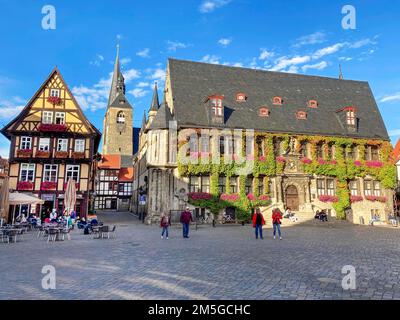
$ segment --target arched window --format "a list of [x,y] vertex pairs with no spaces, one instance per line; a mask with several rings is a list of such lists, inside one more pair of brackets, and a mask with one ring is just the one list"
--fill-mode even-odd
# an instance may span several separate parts
[[117,115],[117,123],[124,124],[125,122],[125,116],[123,112],[124,111],[119,111]]

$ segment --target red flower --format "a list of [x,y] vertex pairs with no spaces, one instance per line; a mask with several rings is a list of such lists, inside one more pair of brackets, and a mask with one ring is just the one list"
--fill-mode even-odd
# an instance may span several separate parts
[[258,199],[261,201],[269,201],[270,199],[271,198],[267,195],[260,195]]
[[250,192],[247,196],[247,199],[251,201],[257,200],[256,199],[256,197],[251,193]]
[[67,127],[65,124],[47,124],[42,123],[39,127],[39,131],[44,132],[62,132],[66,131]]
[[276,161],[282,163],[283,163],[287,160],[282,156],[278,156],[277,158],[276,156]]
[[266,157],[264,156],[260,156],[259,159],[259,161],[265,161],[266,159]]
[[361,196],[352,195],[351,197],[350,195],[350,202],[353,203],[363,201],[363,197]]
[[54,105],[60,105],[61,103],[61,98],[59,97],[51,96],[50,95],[47,99],[48,102],[53,104]]
[[366,166],[369,167],[375,167],[379,168],[383,166],[383,163],[379,161],[366,161]]
[[220,200],[231,202],[235,202],[239,200],[239,195],[237,194],[223,194],[220,196]]
[[57,185],[57,183],[55,182],[50,181],[46,181],[41,183],[41,190],[52,190],[56,189]]
[[302,163],[307,164],[311,164],[312,162],[312,160],[308,158],[304,157],[301,159],[301,161]]
[[29,181],[20,181],[19,183],[18,181],[17,188],[19,190],[32,190],[33,188],[33,183]]
[[370,196],[365,196],[365,197],[367,200],[375,202],[375,201],[382,202],[386,202],[387,200],[388,199],[384,196],[380,196],[368,195]]
[[325,195],[321,195],[317,198],[321,201],[324,202],[338,202],[338,200],[339,200],[337,196]]
[[355,161],[354,160],[354,165],[358,167],[360,167],[362,165],[361,161],[357,161],[359,160]]
[[210,193],[198,192],[193,192],[188,194],[189,198],[193,200],[208,200],[212,199],[212,195]]

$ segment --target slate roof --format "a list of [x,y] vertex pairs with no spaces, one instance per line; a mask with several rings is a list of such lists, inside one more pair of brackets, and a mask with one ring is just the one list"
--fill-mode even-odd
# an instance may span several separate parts
[[[232,128],[246,128],[269,132],[292,133],[300,134],[344,136],[383,139],[389,140],[387,131],[368,83],[364,81],[356,81],[314,76],[267,71],[210,64],[172,59],[168,59],[169,71],[171,82],[171,91],[174,103],[174,117],[177,121],[179,126],[213,127],[207,114],[207,98],[211,95],[224,95],[223,104],[225,108],[225,127]],[[347,106],[357,107],[358,128],[357,132],[349,132],[338,116],[337,111]],[[269,108],[270,113],[269,117],[259,117],[258,112],[261,106]],[[244,102],[236,102],[236,93],[244,92],[248,99]],[[297,111],[307,111],[307,120],[297,120],[296,115]],[[283,100],[283,106],[272,105],[272,101],[275,96],[280,96]],[[307,107],[308,101],[313,99],[318,100],[318,107],[314,109]]]
[[114,100],[109,106],[109,108],[112,107],[122,109],[131,109],[132,107],[125,96],[122,92],[119,92]]
[[153,91],[153,95],[151,104],[150,111],[155,111],[157,112],[160,106],[158,96],[158,91],[157,84],[156,82]]
[[154,119],[151,123],[149,127],[150,130],[159,129],[168,129],[169,127],[169,121],[173,120],[173,116],[172,116],[169,108],[165,102],[165,100],[161,105]]

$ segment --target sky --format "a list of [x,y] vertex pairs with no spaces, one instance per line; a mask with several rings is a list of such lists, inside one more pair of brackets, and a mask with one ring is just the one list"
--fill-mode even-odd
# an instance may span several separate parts
[[[347,1],[293,0],[185,0],[151,1],[125,0],[115,1],[97,0],[78,1],[0,0],[0,128],[16,117],[53,69],[57,66],[89,120],[101,130],[108,96],[117,44],[119,44],[122,68],[126,81],[127,97],[134,109],[134,127],[140,127],[144,110],[149,110],[154,82],[158,82],[161,99],[164,82],[166,64],[168,57],[234,66],[331,77],[338,77],[340,63],[345,79],[362,80],[369,82],[393,143],[400,138],[400,73],[399,55],[400,49],[400,1],[378,0]],[[45,5],[53,5],[55,12],[55,29],[44,29],[42,21],[48,22],[46,10],[42,12]],[[8,157],[9,141],[1,135],[0,140],[0,156]],[[351,5],[355,11],[355,19],[348,20],[349,11],[342,12],[344,5]],[[343,21],[356,21],[352,29],[343,27]]]

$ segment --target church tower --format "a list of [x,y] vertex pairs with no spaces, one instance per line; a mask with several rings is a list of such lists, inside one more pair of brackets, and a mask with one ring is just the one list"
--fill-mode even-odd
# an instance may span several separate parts
[[119,47],[118,45],[111,86],[107,109],[103,123],[103,141],[102,154],[105,155],[116,154],[133,156],[133,112],[132,107],[125,96],[125,82],[120,68],[119,53]]

